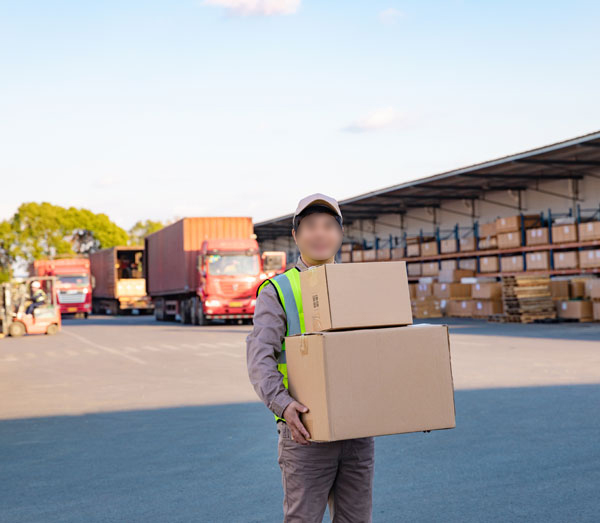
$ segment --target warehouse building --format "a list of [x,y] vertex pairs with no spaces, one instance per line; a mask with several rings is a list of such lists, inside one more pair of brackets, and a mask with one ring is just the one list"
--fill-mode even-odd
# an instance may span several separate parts
[[[600,270],[600,131],[539,148],[369,192],[339,202],[345,221],[345,240],[337,259],[343,261],[406,260],[410,278],[416,283],[440,282],[440,271],[455,269],[471,270],[474,277],[500,280],[500,276],[544,275],[558,280],[581,275],[596,278]],[[255,224],[255,230],[262,250],[278,250],[287,252],[290,263],[295,261],[297,253],[291,234],[292,213]],[[448,283],[461,281],[451,277]]]

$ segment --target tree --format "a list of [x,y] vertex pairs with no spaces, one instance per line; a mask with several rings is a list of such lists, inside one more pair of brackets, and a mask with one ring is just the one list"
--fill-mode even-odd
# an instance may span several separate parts
[[148,235],[161,229],[165,226],[161,221],[155,221],[148,219],[148,220],[136,222],[134,226],[129,230],[130,245],[143,245],[144,239]]
[[10,223],[8,220],[0,221],[0,283],[11,280],[12,274],[12,265],[15,260],[15,256],[14,252],[15,248],[15,236]]

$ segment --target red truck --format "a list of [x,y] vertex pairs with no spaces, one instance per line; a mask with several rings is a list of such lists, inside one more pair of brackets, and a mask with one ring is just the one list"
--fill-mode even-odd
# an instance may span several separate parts
[[144,248],[140,246],[119,246],[104,249],[90,254],[91,271],[93,278],[92,309],[94,313],[118,314],[125,311],[136,315],[142,312],[152,312],[153,307],[152,301],[146,292],[146,284],[143,272],[143,262]]
[[30,266],[30,276],[53,276],[57,277],[56,290],[61,314],[73,314],[87,318],[92,308],[92,292],[90,262],[88,258],[64,258],[66,259],[36,260]]
[[[147,289],[154,302],[156,319],[160,321],[174,319],[187,324],[203,325],[213,320],[237,321],[250,323],[254,313],[256,288],[267,276],[263,271],[263,262],[253,230],[252,220],[248,217],[201,217],[182,219],[146,237],[145,242],[145,270]],[[285,255],[283,257],[279,272],[285,271]]]

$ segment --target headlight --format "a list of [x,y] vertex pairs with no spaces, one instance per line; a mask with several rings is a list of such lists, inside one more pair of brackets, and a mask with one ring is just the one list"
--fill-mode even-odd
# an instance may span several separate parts
[[205,306],[208,307],[219,307],[221,304],[222,303],[218,300],[214,299],[210,299],[205,301]]
[[256,303],[256,299],[252,299],[250,305],[252,307],[254,307]]

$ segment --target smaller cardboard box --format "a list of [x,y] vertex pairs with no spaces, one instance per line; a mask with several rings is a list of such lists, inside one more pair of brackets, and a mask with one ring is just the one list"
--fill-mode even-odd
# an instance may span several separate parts
[[548,244],[549,242],[548,227],[542,227],[540,228],[534,228],[526,230],[526,245],[529,246]]
[[600,249],[590,249],[579,251],[579,264],[580,268],[593,268],[600,267]]
[[569,280],[550,280],[550,291],[552,298],[556,300],[559,299],[569,299]]
[[462,277],[470,277],[474,275],[474,271],[466,269],[453,269],[449,270],[443,270],[439,272],[438,281],[441,283],[449,283],[460,282]]
[[407,263],[407,271],[409,276],[421,276],[422,268],[421,263],[415,262],[417,263]]
[[490,223],[483,223],[479,224],[478,231],[478,236],[481,237],[486,237],[493,236],[497,235],[496,222],[492,222]]
[[416,286],[416,297],[428,297],[432,296],[433,292],[432,290],[434,286],[430,283],[417,283]]
[[456,424],[448,326],[420,324],[411,326],[314,333],[306,333],[285,338],[289,386],[290,395],[310,410],[300,415],[300,419],[310,434],[310,441],[332,441],[364,437],[454,428]]
[[402,247],[396,247],[392,249],[391,250],[391,259],[394,260],[399,260],[404,258],[404,248]]
[[338,264],[332,263],[315,266],[299,273],[302,296],[302,304],[306,331],[310,332],[394,325],[407,325],[412,323],[409,290],[405,262],[400,261],[392,262],[367,262],[359,264]]
[[377,260],[380,261],[386,261],[391,259],[391,249],[389,248],[381,248],[377,249]]
[[430,296],[428,297],[423,297],[417,298],[411,301],[413,318],[423,319],[432,318],[437,318],[442,317],[442,311],[440,305],[440,300],[434,297]]
[[592,300],[600,300],[600,278],[593,278],[595,279],[590,279],[586,281],[585,288],[585,296]]
[[497,237],[495,236],[490,236],[488,237],[480,238],[478,244],[480,250],[495,249],[498,247]]
[[549,251],[540,251],[538,252],[530,252],[526,253],[526,262],[527,270],[548,270],[550,267],[550,256]]
[[476,282],[472,286],[471,294],[473,298],[482,299],[499,299],[502,294],[502,286],[500,282]]
[[497,244],[499,248],[515,248],[521,246],[521,236],[520,232],[510,232],[506,233],[502,233],[498,234],[497,239]]
[[574,224],[569,224],[565,225],[552,225],[552,243],[556,243],[573,242],[577,241],[577,226]]
[[498,264],[498,256],[485,256],[480,258],[480,272],[498,272],[499,267]]
[[585,294],[585,282],[581,279],[570,279],[569,284],[570,298],[573,299],[584,298]]
[[581,223],[578,225],[578,229],[579,237],[580,241],[591,241],[600,239],[600,221],[592,221],[590,222]]
[[352,253],[348,251],[342,251],[340,254],[340,258],[342,263],[348,263],[352,262]]
[[447,303],[447,315],[457,317],[471,317],[473,314],[473,300],[449,300]]
[[578,251],[562,251],[556,252],[553,252],[554,269],[565,269],[578,268]]
[[523,255],[514,255],[512,256],[505,256],[501,257],[501,272],[520,272],[524,270],[523,261]]
[[417,284],[413,283],[409,283],[409,291],[410,297],[411,299],[416,298],[416,296]]
[[[521,215],[512,216],[503,218],[498,218],[496,221],[496,229],[497,233],[505,232],[518,231],[521,229]],[[541,221],[539,214],[531,214],[529,215],[523,215],[523,224],[525,229],[539,226]]]
[[352,262],[362,262],[363,260],[363,251],[361,250],[354,250],[351,252],[352,258]]
[[459,243],[461,252],[465,252],[474,251],[475,249],[475,238],[473,237],[467,237],[463,238],[460,238],[460,242]]
[[600,321],[600,301],[598,302],[593,302],[593,319],[596,321]]
[[408,244],[406,247],[406,256],[409,257],[415,257],[420,256],[420,244],[416,243],[411,243],[413,244]]
[[459,298],[467,298],[471,297],[471,284],[455,283],[433,283],[433,293],[435,297],[440,298],[456,299]]
[[458,268],[463,269],[474,271],[476,271],[477,267],[477,262],[475,258],[463,258],[458,260]]
[[458,243],[456,239],[457,238],[449,238],[447,239],[441,240],[440,248],[442,253],[453,253],[457,252]]
[[428,242],[425,242],[421,244],[421,256],[430,256],[437,255],[439,254],[438,250],[438,246],[436,241],[432,241]]
[[439,272],[439,264],[436,260],[435,262],[423,262],[422,267],[422,275],[426,276],[433,276],[438,274]]
[[583,300],[565,300],[556,302],[557,306],[557,314],[560,319],[565,319],[591,320],[593,316],[592,303],[591,301]]
[[450,270],[457,269],[458,267],[458,260],[456,259],[444,259],[446,260],[441,260],[440,265],[440,270]]
[[500,314],[503,312],[503,308],[502,301],[496,299],[492,300],[473,300],[473,317],[485,317],[490,316],[496,314]]
[[377,251],[374,249],[369,249],[367,250],[363,250],[362,259],[362,261],[366,262],[369,261],[376,261],[377,257]]

